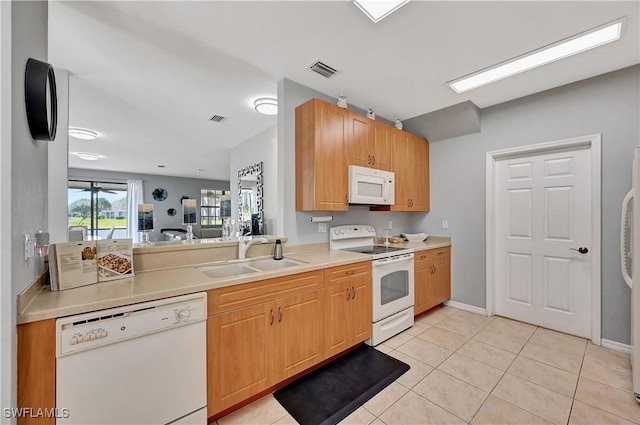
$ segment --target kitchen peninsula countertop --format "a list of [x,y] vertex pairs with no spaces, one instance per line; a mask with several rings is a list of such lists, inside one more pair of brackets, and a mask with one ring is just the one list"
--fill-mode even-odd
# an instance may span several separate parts
[[[51,291],[47,286],[36,296],[26,309],[17,316],[17,323],[20,324],[84,313],[208,290],[282,276],[295,274],[364,261],[371,260],[373,256],[346,251],[323,249],[319,250],[295,252],[286,249],[285,257],[303,263],[299,265],[269,271],[243,274],[231,277],[212,278],[197,270],[197,266],[188,266],[141,272],[130,278],[108,282],[102,282],[63,291]],[[392,246],[404,246],[418,251],[439,248],[452,245],[449,237],[430,237],[424,242],[407,242]],[[210,262],[199,266],[211,266],[226,262]]]

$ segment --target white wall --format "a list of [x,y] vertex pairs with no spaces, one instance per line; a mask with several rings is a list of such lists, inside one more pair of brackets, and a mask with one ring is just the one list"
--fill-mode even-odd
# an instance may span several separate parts
[[[16,362],[15,353],[15,316],[11,278],[12,263],[11,250],[11,114],[12,99],[11,94],[12,89],[11,72],[11,14],[12,6],[11,2],[0,2],[0,94],[0,152],[0,200],[0,407],[10,407],[16,404],[15,392],[16,384],[16,376],[14,372]],[[7,420],[2,419],[2,424]]]
[[[2,197],[0,205],[1,274],[2,340],[0,352],[1,394],[2,408],[16,405],[16,316],[15,305],[16,295],[32,282],[44,269],[43,258],[34,258],[24,261],[22,235],[40,230],[47,231],[47,155],[48,143],[33,141],[28,129],[24,101],[24,75],[26,63],[29,56],[47,62],[47,27],[48,2],[0,2],[1,13],[0,17],[1,27],[0,81],[2,97],[0,113],[2,126],[0,132],[2,137],[0,153]],[[3,417],[3,423],[10,421]]]
[[278,189],[277,182],[278,169],[277,154],[277,126],[273,126],[230,150],[230,186],[232,198],[231,209],[232,217],[238,222],[238,170],[262,161],[263,165],[263,195],[264,229],[266,234],[283,236],[276,225],[277,205],[277,193]]
[[[332,215],[336,218],[329,226],[348,224],[370,224],[374,226],[378,235],[383,235],[383,229],[387,228],[389,220],[392,220],[393,234],[422,231],[417,217],[422,218],[427,213],[379,212],[370,212],[368,207],[357,207],[351,206],[347,212],[299,212],[295,210],[295,108],[309,99],[316,97],[334,103],[338,100],[290,80],[284,79],[278,82],[278,171],[278,188],[279,192],[278,217],[279,228],[283,229],[282,234],[289,238],[288,244],[293,245],[328,242],[328,233],[318,233],[318,224],[310,222],[310,216],[327,215]],[[349,109],[364,114],[364,110],[349,104]],[[392,122],[378,115],[376,119],[388,123]]]
[[68,241],[68,183],[67,179],[68,157],[69,98],[69,71],[61,69],[55,69],[58,111],[57,109],[58,123],[55,141],[49,145],[48,154],[48,227],[50,235],[50,241]]
[[[622,199],[631,186],[631,165],[633,148],[640,143],[640,65],[621,70],[481,110],[482,132],[430,143],[431,212],[416,224],[430,233],[449,234],[452,238],[452,298],[456,301],[485,308],[485,155],[487,151],[564,139],[598,133],[602,133],[602,338],[628,344],[630,340],[630,291],[621,278],[619,250],[620,217]],[[448,232],[441,229],[441,219],[448,219],[449,227]]]

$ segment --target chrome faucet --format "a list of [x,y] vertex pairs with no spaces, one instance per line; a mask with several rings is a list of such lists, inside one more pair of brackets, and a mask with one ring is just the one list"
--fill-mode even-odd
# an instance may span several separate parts
[[264,243],[268,242],[269,241],[265,238],[262,237],[258,238],[253,238],[247,241],[242,240],[242,239],[238,241],[238,259],[245,259],[246,257],[246,253],[249,247],[255,243],[259,242]]

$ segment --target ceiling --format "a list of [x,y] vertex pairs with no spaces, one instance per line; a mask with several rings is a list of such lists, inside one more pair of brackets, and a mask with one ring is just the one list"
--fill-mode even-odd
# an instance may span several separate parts
[[[229,149],[277,124],[277,117],[258,114],[252,107],[253,99],[264,96],[277,97],[277,82],[285,77],[334,97],[344,93],[350,104],[365,108],[371,104],[376,113],[390,119],[407,119],[469,100],[482,108],[640,63],[639,1],[493,2],[413,1],[375,25],[351,1],[283,1],[135,2],[93,1],[49,2],[49,63],[70,72],[70,125],[97,130],[99,138],[91,142],[69,138],[69,152],[95,152],[105,157],[97,161],[85,161],[70,154],[69,167],[229,180]],[[625,16],[621,40],[463,94],[456,94],[446,82]],[[328,80],[306,68],[318,59],[341,71]],[[220,124],[208,121],[214,114],[226,117]]]

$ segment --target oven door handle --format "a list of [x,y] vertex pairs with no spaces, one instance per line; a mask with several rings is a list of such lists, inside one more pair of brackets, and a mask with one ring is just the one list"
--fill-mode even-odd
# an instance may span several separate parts
[[409,254],[404,254],[391,257],[375,260],[371,263],[375,266],[379,266],[401,261],[412,261],[414,257],[414,253],[407,253]]

